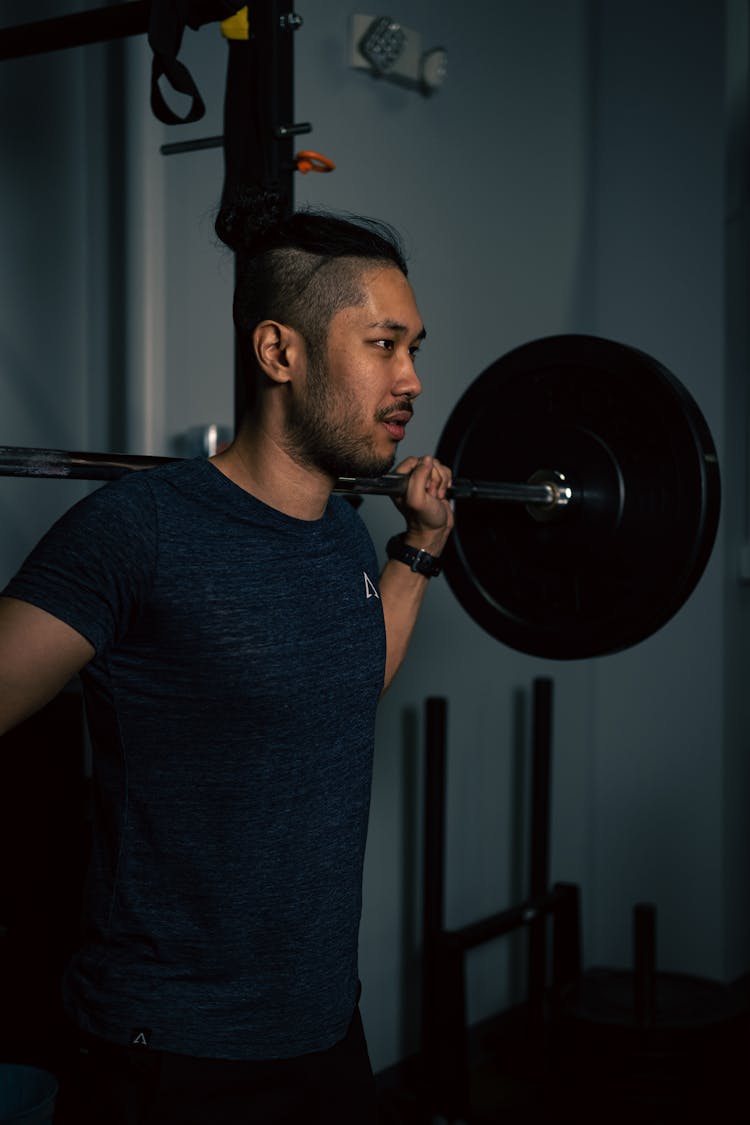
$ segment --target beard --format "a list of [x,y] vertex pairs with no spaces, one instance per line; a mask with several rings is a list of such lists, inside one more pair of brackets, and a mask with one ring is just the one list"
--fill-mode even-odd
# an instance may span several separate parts
[[[305,401],[297,402],[288,423],[289,452],[302,465],[322,471],[334,479],[344,476],[375,477],[385,474],[394,466],[395,450],[387,455],[376,450],[374,438],[365,433],[367,421],[363,416],[354,396],[342,391],[332,391],[327,382],[325,368],[320,362],[311,360]],[[397,410],[411,410],[411,404],[400,403],[397,407],[384,408],[375,415],[372,423],[380,423]]]

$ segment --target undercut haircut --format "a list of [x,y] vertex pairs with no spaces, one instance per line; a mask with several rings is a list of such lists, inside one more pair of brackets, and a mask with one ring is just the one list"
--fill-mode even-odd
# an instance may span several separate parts
[[361,275],[375,265],[398,269],[407,277],[408,271],[399,236],[388,224],[372,219],[306,209],[280,216],[278,196],[251,192],[222,207],[216,220],[216,233],[237,255],[233,315],[244,370],[249,374],[257,370],[251,341],[255,327],[264,320],[275,320],[296,329],[305,340],[310,359],[317,362],[323,357],[330,320],[340,309],[363,304],[366,298]]

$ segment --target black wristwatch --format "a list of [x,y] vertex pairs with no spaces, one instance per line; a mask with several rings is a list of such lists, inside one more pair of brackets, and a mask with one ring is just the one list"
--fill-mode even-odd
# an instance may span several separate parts
[[428,577],[437,577],[441,572],[442,566],[439,558],[431,555],[425,551],[405,543],[405,532],[391,538],[387,543],[386,552],[389,559],[394,559],[407,565],[412,571]]

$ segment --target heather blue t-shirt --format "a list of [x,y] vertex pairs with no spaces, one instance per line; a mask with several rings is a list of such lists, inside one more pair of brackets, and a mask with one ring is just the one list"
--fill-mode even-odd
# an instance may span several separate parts
[[333,496],[322,519],[309,522],[286,517],[248,495],[206,461],[197,459],[132,474],[82,500],[48,533],[3,593],[47,610],[87,637],[97,653],[82,674],[94,754],[95,818],[84,944],[68,970],[65,986],[67,1009],[85,1031],[124,1044],[141,1035],[155,1049],[211,1057],[259,1059],[292,1056],[329,1047],[346,1034],[358,992],[357,944],[376,708],[384,677],[385,640],[375,552],[361,519],[346,501]]

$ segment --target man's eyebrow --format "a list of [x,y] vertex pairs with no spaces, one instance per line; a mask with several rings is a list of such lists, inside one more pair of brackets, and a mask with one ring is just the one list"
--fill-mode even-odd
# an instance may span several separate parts
[[[400,334],[404,334],[409,331],[408,326],[404,325],[399,322],[388,319],[383,320],[371,323],[368,327],[372,329],[378,328],[394,332]],[[426,338],[426,330],[423,326],[419,333],[413,338],[416,340],[422,340]]]

